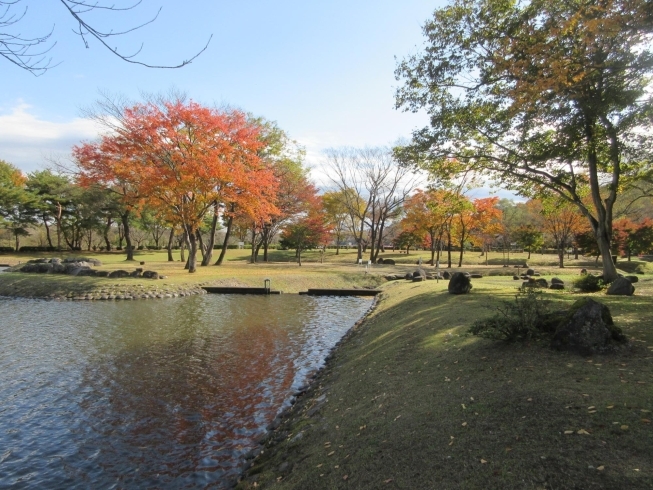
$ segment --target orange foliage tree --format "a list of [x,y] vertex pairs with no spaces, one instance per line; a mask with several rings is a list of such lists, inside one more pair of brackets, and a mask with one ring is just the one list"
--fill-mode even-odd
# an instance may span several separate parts
[[502,211],[495,206],[499,201],[499,197],[489,197],[474,200],[473,203],[474,208],[471,219],[470,239],[475,245],[480,247],[485,255],[487,266],[489,248],[491,244],[495,239],[496,235],[503,231],[503,225],[501,221],[502,215]]
[[430,189],[425,191],[418,189],[406,202],[404,206],[405,215],[401,223],[401,230],[425,237],[425,243],[429,246],[431,253],[430,265],[435,265],[436,255],[438,261],[443,236],[453,216],[450,204],[453,202],[451,192],[446,190]]
[[196,271],[197,236],[204,217],[220,202],[235,202],[247,206],[263,197],[261,190],[266,189],[268,194],[276,188],[275,180],[271,172],[259,158],[256,152],[262,144],[258,137],[259,127],[251,122],[243,112],[235,110],[223,111],[204,107],[194,102],[173,100],[156,103],[139,104],[124,109],[120,123],[112,132],[103,136],[99,142],[87,143],[74,147],[73,153],[80,170],[81,178],[111,187],[119,183],[129,185],[137,195],[174,216],[183,229],[189,242],[189,256],[187,266],[190,272]]
[[569,246],[573,237],[578,233],[584,231],[587,227],[587,222],[576,206],[559,198],[552,197],[548,199],[530,201],[529,204],[532,208],[539,209],[543,217],[543,230],[550,235],[558,252],[559,262],[559,267],[564,269],[564,253],[565,247]]

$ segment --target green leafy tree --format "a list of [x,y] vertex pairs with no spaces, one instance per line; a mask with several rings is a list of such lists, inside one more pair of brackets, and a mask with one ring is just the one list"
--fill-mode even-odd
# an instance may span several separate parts
[[38,217],[43,224],[46,231],[46,238],[50,247],[54,247],[52,240],[50,228],[53,223],[56,227],[57,241],[57,249],[61,249],[62,243],[62,231],[61,227],[64,214],[70,203],[71,194],[73,185],[68,177],[56,174],[49,170],[44,170],[30,173],[25,187],[36,196],[37,202]]
[[35,216],[37,208],[37,198],[25,188],[26,178],[18,168],[0,159],[0,225],[7,230],[14,236],[16,252],[20,247],[20,237],[29,236],[29,227],[37,223]]
[[[400,161],[425,168],[435,175],[446,175],[461,164],[465,171],[485,175],[529,197],[551,193],[576,206],[589,222],[602,255],[604,276],[608,282],[618,277],[610,256],[613,210],[618,194],[637,180],[651,176],[652,149],[646,138],[651,131],[653,107],[649,80],[653,69],[653,53],[649,39],[653,28],[650,0],[600,0],[593,3],[579,0],[535,0],[525,3],[501,0],[456,0],[449,6],[437,10],[423,28],[428,40],[425,50],[400,62],[395,75],[405,83],[397,91],[397,107],[415,111],[427,109],[431,125],[414,133],[412,143],[395,150]],[[588,202],[582,198],[586,192],[592,197]]]

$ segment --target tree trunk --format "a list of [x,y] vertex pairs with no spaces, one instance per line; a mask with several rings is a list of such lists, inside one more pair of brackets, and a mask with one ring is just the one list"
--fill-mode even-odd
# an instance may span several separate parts
[[111,217],[108,217],[107,220],[106,226],[104,227],[103,234],[103,238],[105,242],[106,248],[107,251],[111,251],[112,248],[110,240],[108,235],[111,225],[113,221]]
[[217,227],[218,219],[218,208],[217,203],[214,208],[214,214],[211,226],[209,237],[207,245],[207,249],[202,261],[201,266],[206,266],[210,265],[211,260],[214,246],[215,242],[215,235]]
[[255,227],[252,227],[251,232],[251,254],[250,263],[256,263],[257,255],[256,257],[257,252],[256,247],[256,234]]
[[182,238],[180,245],[180,261],[182,262],[186,262],[185,255],[186,238],[185,237],[185,229],[183,229],[183,233],[184,235]]
[[16,231],[15,234],[15,248],[16,252],[19,252],[20,244],[19,235]]
[[53,246],[50,233],[50,229],[47,222],[46,216],[45,213],[42,217],[45,229],[46,229],[46,237],[48,244],[49,248],[53,248]]
[[558,250],[559,263],[559,267],[562,268],[564,268],[564,248],[562,247],[561,246]]
[[448,261],[448,266],[446,267],[451,268],[452,266],[452,249],[451,236],[450,232],[447,232],[447,237],[448,241],[447,245]]
[[57,213],[55,217],[55,220],[57,228],[57,249],[61,251],[61,246],[62,224],[62,206],[58,201],[57,204]]
[[126,261],[134,261],[134,253],[131,240],[129,222],[130,210],[126,210],[125,212],[121,214],[121,218],[124,234],[126,245],[126,252],[127,256]]
[[530,260],[531,258],[531,250],[529,247],[528,252],[528,256],[527,260]]
[[601,255],[602,260],[604,281],[607,283],[614,281],[618,276],[615,264],[612,259],[610,242],[605,231],[604,226],[600,224],[597,234],[597,242]]
[[464,242],[461,238],[460,247],[460,251],[458,267],[462,267],[463,258],[464,248]]
[[174,226],[170,228],[170,232],[167,247],[168,257],[168,261],[170,262],[174,262],[174,259],[172,254],[172,250],[174,235]]
[[298,247],[297,251],[297,255],[298,261],[299,266],[302,266],[301,259],[301,247]]
[[195,273],[196,271],[197,240],[196,231],[194,230],[187,229],[187,234],[189,242],[189,248],[188,269],[189,273]]
[[[227,227],[223,242],[222,249],[220,253],[219,257],[215,264],[216,265],[221,265],[225,257],[228,246],[228,242],[231,233],[233,221],[233,216],[229,216]],[[234,210],[234,206],[232,204],[232,211]]]
[[201,254],[204,259],[206,252],[206,251],[201,234],[199,228],[196,232],[196,238],[198,246],[199,247],[197,247]]

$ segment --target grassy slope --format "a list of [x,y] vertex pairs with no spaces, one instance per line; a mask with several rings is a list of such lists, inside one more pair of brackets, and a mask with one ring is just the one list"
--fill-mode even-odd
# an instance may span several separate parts
[[[464,335],[472,320],[487,315],[499,299],[509,299],[514,292],[514,283],[508,278],[475,279],[472,294],[460,296],[447,295],[444,283],[390,283],[377,309],[336,353],[321,376],[267,443],[276,445],[257,458],[248,479],[242,481],[239,488],[267,487],[300,489],[345,488],[651,488],[653,484],[653,427],[651,423],[653,406],[653,283],[649,277],[638,284],[637,296],[629,298],[598,296],[611,307],[616,321],[634,341],[631,348],[617,355],[584,358],[568,353],[555,352],[538,343],[505,345]],[[575,294],[546,292],[556,302],[568,303],[578,298]],[[577,434],[581,428],[590,434]]]

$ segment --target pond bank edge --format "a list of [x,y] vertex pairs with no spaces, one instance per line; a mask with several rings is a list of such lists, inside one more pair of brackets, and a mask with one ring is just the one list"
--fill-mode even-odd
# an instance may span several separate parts
[[[388,294],[384,291],[373,298],[372,304],[368,309],[341,338],[331,349],[324,360],[324,364],[320,369],[307,379],[306,384],[298,389],[291,397],[291,405],[279,413],[268,426],[264,435],[259,438],[257,447],[247,453],[244,457],[245,462],[243,468],[238,477],[228,483],[229,488],[237,488],[242,480],[250,476],[250,471],[255,467],[257,459],[267,449],[274,452],[276,444],[285,440],[285,432],[283,437],[279,438],[277,433],[283,424],[288,422],[295,413],[302,410],[307,403],[311,401],[316,387],[321,387],[320,382],[328,370],[332,367],[339,351],[345,343],[349,342],[367,326],[366,321],[376,310],[380,302]],[[292,426],[287,429],[292,431]]]

